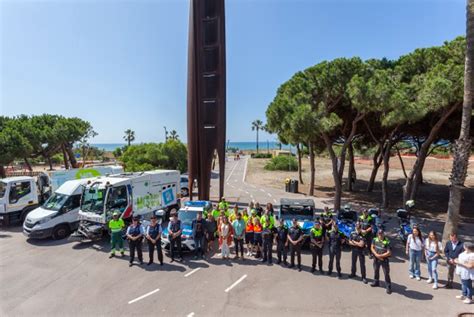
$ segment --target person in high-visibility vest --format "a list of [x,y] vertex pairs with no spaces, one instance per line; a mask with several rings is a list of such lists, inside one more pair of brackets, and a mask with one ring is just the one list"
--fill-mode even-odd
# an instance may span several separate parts
[[266,262],[267,260],[270,265],[272,262],[272,255],[273,237],[274,221],[273,216],[270,215],[270,211],[266,210],[264,215],[262,216],[260,221],[261,221],[263,232],[262,230],[263,248],[263,253],[262,262]]
[[247,245],[247,251],[248,249],[247,256],[252,256],[253,252],[254,236],[254,225],[253,223],[254,217],[252,216],[248,218],[246,222],[245,235],[245,241]]
[[120,252],[123,257],[124,253],[124,242],[122,236],[122,231],[125,226],[125,224],[122,218],[119,218],[119,214],[118,212],[114,212],[113,214],[113,218],[109,221],[108,226],[111,232],[111,253],[109,257],[110,258],[114,257],[117,245],[120,248]]
[[221,200],[218,205],[219,209],[220,210],[224,210],[226,213],[229,207],[229,203],[227,201],[226,203],[225,197],[222,197]]
[[216,205],[215,206],[214,204],[213,209],[211,213],[215,220],[217,221],[220,215],[220,212]]

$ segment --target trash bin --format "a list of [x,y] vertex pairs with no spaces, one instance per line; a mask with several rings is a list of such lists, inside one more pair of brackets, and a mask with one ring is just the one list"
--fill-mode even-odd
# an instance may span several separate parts
[[293,193],[298,193],[298,180],[292,179],[290,183],[290,192]]
[[290,192],[290,179],[288,178],[286,179],[285,180],[285,192]]

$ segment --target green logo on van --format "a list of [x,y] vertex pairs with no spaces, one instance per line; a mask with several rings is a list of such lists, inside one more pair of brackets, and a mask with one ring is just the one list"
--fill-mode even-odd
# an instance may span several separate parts
[[100,176],[101,174],[97,170],[93,169],[81,169],[76,173],[75,178],[78,179],[88,178]]

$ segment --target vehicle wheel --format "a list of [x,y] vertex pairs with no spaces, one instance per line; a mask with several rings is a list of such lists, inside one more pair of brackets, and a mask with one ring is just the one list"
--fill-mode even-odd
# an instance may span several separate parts
[[181,194],[184,198],[185,197],[189,196],[189,189],[187,188],[182,188],[181,190]]
[[60,225],[56,227],[55,227],[53,231],[53,239],[58,240],[66,238],[70,233],[70,230],[68,226],[66,225]]

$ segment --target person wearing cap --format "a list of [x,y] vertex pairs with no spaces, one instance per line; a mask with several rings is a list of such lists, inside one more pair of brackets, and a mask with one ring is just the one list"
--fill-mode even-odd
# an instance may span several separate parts
[[361,272],[362,280],[364,284],[367,284],[366,274],[365,257],[364,250],[366,243],[365,237],[362,233],[361,225],[358,221],[355,226],[355,231],[351,232],[348,242],[352,249],[351,273],[348,278],[352,278],[356,277],[356,269],[357,271],[356,264],[358,258]]
[[288,228],[285,224],[284,220],[280,218],[279,223],[279,224],[276,230],[276,234],[277,256],[277,264],[279,264],[283,261],[284,265],[288,265],[287,258],[288,236]]
[[152,215],[151,219],[151,223],[147,227],[145,236],[147,240],[148,245],[149,257],[149,261],[147,265],[151,265],[153,263],[154,251],[156,247],[159,263],[160,261],[160,265],[163,265],[163,256],[161,244],[161,240],[162,228],[160,223],[158,223],[156,215]]
[[115,255],[116,247],[120,247],[120,252],[123,257],[124,253],[124,244],[122,236],[122,231],[125,226],[125,224],[122,218],[119,218],[119,213],[117,212],[113,212],[113,216],[111,220],[109,221],[108,226],[110,230],[111,234],[110,233],[111,239],[111,253],[109,257],[110,258],[114,257]]
[[298,271],[302,271],[301,264],[301,250],[302,242],[304,238],[303,232],[299,226],[296,217],[292,221],[292,225],[288,232],[288,236],[290,255],[290,268],[295,268],[295,256],[296,254],[298,265]]
[[137,251],[138,257],[140,264],[143,264],[142,244],[142,240],[144,235],[144,231],[143,227],[140,223],[138,215],[132,218],[132,224],[129,225],[127,229],[126,235],[129,242],[130,254],[130,260],[129,267],[133,266],[135,255],[135,250]]
[[203,258],[204,254],[204,241],[205,237],[204,230],[204,221],[202,217],[202,213],[198,212],[195,220],[192,221],[192,234],[195,245],[195,252],[194,259],[197,259],[199,257]]
[[386,290],[387,294],[391,294],[391,284],[389,264],[389,258],[391,255],[391,250],[390,241],[385,235],[384,230],[379,230],[376,237],[372,240],[371,251],[374,256],[374,260],[373,264],[374,268],[374,281],[369,286],[375,287],[379,286],[380,266],[384,272],[386,286]]
[[176,212],[172,212],[174,213],[171,213],[171,217],[168,226],[168,230],[170,245],[170,250],[171,262],[174,262],[175,258],[175,252],[177,251],[179,259],[180,260],[182,260],[181,239],[182,230],[181,226],[181,222],[178,218]]
[[311,272],[314,273],[316,268],[316,262],[318,262],[318,267],[321,274],[323,273],[323,265],[322,260],[324,241],[325,241],[324,236],[324,231],[321,224],[318,219],[314,222],[314,227],[310,231],[310,247],[312,255],[312,267]]
[[329,259],[328,270],[327,275],[331,275],[333,270],[334,262],[334,258],[336,261],[336,265],[337,274],[338,278],[342,278],[341,267],[340,263],[342,252],[342,245],[344,242],[344,235],[340,232],[337,224],[334,221],[332,227],[327,233],[327,238],[329,250]]
[[372,239],[373,239],[373,230],[374,220],[372,216],[368,213],[368,209],[364,208],[362,211],[362,213],[359,217],[358,221],[360,222],[361,226],[361,232],[366,242],[366,251],[369,255],[369,258],[372,258],[372,255],[370,251]]

